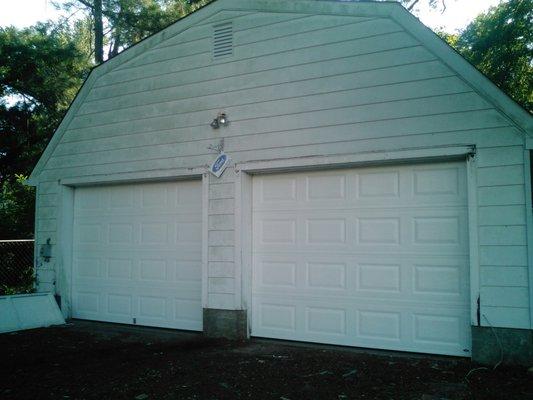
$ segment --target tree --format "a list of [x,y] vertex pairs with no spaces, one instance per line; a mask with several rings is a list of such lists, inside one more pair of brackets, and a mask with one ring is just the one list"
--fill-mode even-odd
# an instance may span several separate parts
[[38,24],[37,26],[20,30],[13,27],[0,28],[0,219],[0,238],[27,237],[33,230],[33,193],[32,188],[22,188],[23,177],[29,174],[74,97],[89,69],[88,57],[78,47],[76,40],[76,33],[65,27],[58,27],[48,24]]
[[16,175],[14,181],[4,180],[0,186],[0,221],[3,221],[0,225],[0,240],[5,239],[23,239],[33,237],[34,227],[34,219],[35,197],[34,188],[25,185],[26,176],[22,175]]
[[461,32],[457,35],[441,35],[446,41],[504,91],[531,113],[533,110],[533,0],[508,0],[492,8],[486,13],[480,15]]
[[79,49],[72,31],[66,28],[61,28],[48,24],[40,24],[34,27],[20,30],[13,27],[0,28],[0,92],[0,178],[13,180],[16,174],[28,175],[71,102],[89,70],[87,56]]
[[160,30],[200,7],[213,0],[70,0],[60,5],[56,3],[56,7],[61,8],[70,12],[83,11],[92,23],[94,61],[98,64],[104,61],[104,51],[107,46],[107,58],[113,57],[125,48]]

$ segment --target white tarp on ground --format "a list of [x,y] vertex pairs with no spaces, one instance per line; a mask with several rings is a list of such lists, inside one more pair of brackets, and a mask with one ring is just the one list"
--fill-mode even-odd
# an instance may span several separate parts
[[52,325],[60,325],[65,323],[64,319],[54,298],[51,293],[39,293],[35,294],[26,294],[20,295],[0,296],[0,333],[51,326]]

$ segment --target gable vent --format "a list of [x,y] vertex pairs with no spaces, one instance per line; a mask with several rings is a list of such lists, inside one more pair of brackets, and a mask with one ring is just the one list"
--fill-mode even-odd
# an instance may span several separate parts
[[214,26],[213,55],[214,59],[220,58],[225,56],[229,56],[233,54],[233,27],[231,22]]

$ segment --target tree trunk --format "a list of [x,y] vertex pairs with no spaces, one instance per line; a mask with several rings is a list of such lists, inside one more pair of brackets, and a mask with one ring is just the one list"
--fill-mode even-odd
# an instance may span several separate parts
[[102,8],[102,0],[94,0],[94,30],[95,36],[94,40],[95,48],[95,62],[100,65],[103,61],[103,31]]

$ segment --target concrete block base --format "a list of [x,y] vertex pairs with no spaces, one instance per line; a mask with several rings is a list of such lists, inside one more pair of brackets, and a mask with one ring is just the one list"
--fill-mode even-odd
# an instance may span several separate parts
[[229,310],[211,309],[203,308],[203,327],[204,335],[209,337],[224,338],[235,340],[247,339],[247,315],[245,310]]
[[518,329],[500,328],[478,327],[472,326],[472,359],[475,361],[485,365],[494,365],[498,363],[502,357],[500,347],[503,352],[503,363],[528,366],[533,366],[533,330]]

